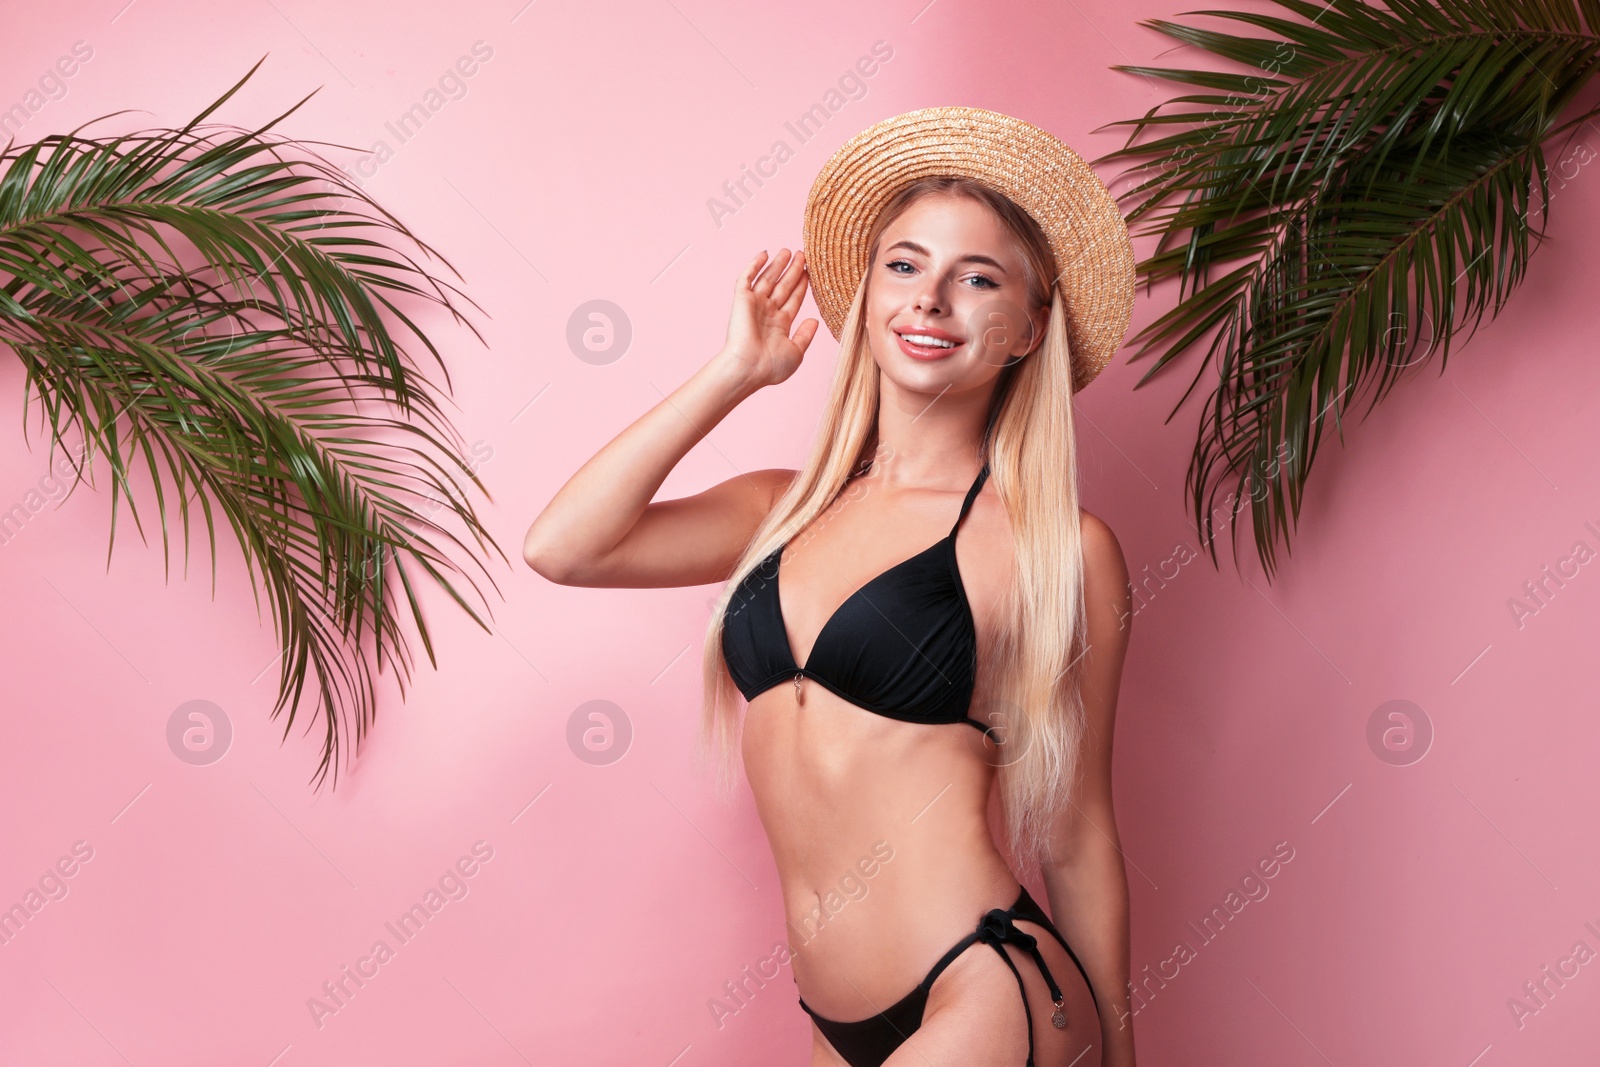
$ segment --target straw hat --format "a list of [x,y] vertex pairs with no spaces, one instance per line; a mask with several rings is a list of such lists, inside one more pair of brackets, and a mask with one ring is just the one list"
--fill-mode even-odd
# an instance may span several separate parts
[[1056,257],[1074,367],[1074,390],[1086,387],[1120,349],[1131,316],[1135,283],[1134,258],[1126,224],[1111,194],[1086,162],[1058,139],[1038,127],[1002,113],[969,107],[948,106],[919,109],[881,121],[848,140],[821,169],[810,191],[804,214],[803,242],[814,296],[824,322],[836,339],[867,264],[867,235],[881,207],[903,186],[925,176],[954,175],[978,180],[1011,198],[1040,224]]

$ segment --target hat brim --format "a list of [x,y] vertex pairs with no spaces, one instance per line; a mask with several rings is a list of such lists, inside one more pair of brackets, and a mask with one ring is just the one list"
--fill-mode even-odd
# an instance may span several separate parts
[[1134,256],[1125,220],[1106,186],[1078,154],[1047,132],[1020,119],[984,109],[948,106],[924,108],[893,117],[867,128],[840,147],[820,171],[810,191],[804,214],[803,240],[814,297],[825,324],[836,339],[867,264],[867,236],[881,208],[902,186],[926,176],[955,175],[977,180],[1008,196],[1040,223],[1056,259],[1073,357],[1075,391],[1091,382],[1119,350],[1131,318],[1135,286]]

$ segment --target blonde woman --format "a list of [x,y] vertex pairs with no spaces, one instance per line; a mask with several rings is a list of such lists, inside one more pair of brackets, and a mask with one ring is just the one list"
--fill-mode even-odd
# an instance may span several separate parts
[[[1131,309],[1132,261],[1123,219],[1090,169],[1058,140],[1018,119],[972,108],[932,108],[885,120],[843,146],[819,175],[806,209],[806,253],[759,254],[738,281],[726,346],[691,379],[603,448],[567,482],[528,530],[524,557],[540,574],[565,585],[649,587],[726,582],[706,636],[701,754],[714,759],[725,791],[736,783],[740,756],[781,878],[793,978],[813,1026],[812,1065],[1002,1064],[1053,1067],[1135,1064],[1128,1000],[1128,896],[1111,801],[1112,728],[1131,615],[1125,560],[1109,527],[1079,507],[1071,398],[1116,352]],[[841,346],[830,395],[804,468],[742,473],[690,498],[652,502],[667,473],[734,406],[794,375],[820,324],[794,320],[809,287]],[[1037,869],[1058,922],[1052,922],[1018,879]],[[998,784],[1003,833],[991,833],[989,801]]]

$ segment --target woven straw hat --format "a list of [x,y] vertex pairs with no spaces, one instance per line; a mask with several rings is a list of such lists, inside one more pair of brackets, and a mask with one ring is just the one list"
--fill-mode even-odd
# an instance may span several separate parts
[[1074,151],[1043,129],[1005,114],[970,107],[948,106],[915,110],[874,124],[844,144],[820,171],[810,191],[804,214],[803,242],[814,296],[823,320],[836,340],[868,261],[867,235],[881,207],[903,186],[926,176],[953,175],[974,179],[1008,196],[1040,223],[1056,258],[1073,359],[1075,391],[1089,384],[1118,352],[1131,317],[1135,281],[1134,258],[1126,224],[1111,194],[1090,167]]

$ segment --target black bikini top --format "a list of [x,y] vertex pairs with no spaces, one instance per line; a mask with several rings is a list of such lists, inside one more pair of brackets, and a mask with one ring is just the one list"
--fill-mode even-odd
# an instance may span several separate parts
[[976,678],[977,644],[975,627],[956,559],[955,535],[989,472],[985,463],[967,493],[956,521],[947,537],[871,579],[844,602],[820,630],[804,667],[794,663],[780,601],[778,584],[782,545],[746,575],[731,597],[723,622],[722,650],[731,676],[747,702],[780,682],[808,677],[858,707],[893,719],[934,724],[966,723],[986,732],[990,728],[968,716]]

